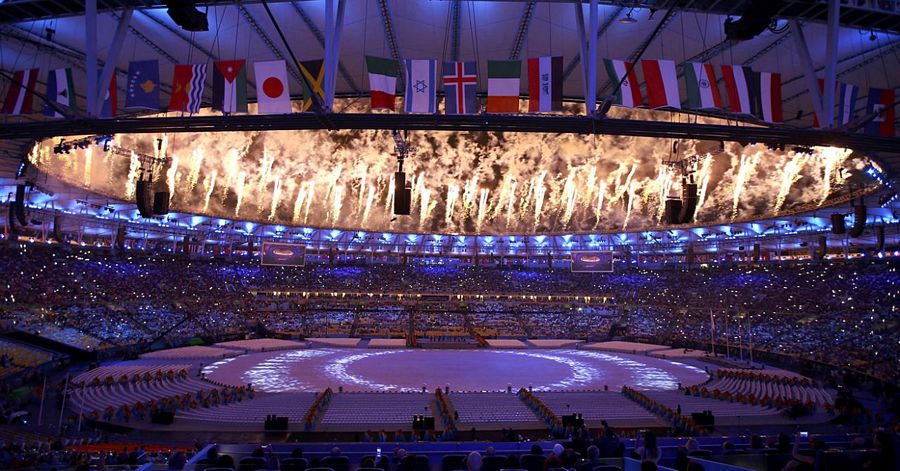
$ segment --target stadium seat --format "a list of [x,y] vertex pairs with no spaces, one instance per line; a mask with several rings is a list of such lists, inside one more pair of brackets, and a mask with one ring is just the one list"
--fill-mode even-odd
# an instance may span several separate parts
[[304,458],[288,458],[281,461],[280,466],[281,471],[305,471],[308,466],[308,461]]
[[546,457],[542,455],[534,455],[528,454],[522,456],[520,460],[521,466],[528,471],[543,471],[544,463],[546,461]]
[[500,471],[507,462],[507,458],[503,456],[488,456],[483,458],[481,471]]
[[454,471],[466,468],[466,455],[454,454],[449,455],[444,455],[441,460],[441,467],[442,471]]
[[266,462],[264,459],[255,457],[249,457],[240,460],[238,468],[238,471],[253,471],[266,468]]
[[345,456],[329,456],[320,460],[320,465],[324,467],[328,467],[336,471],[349,471],[350,467],[350,463],[349,459]]

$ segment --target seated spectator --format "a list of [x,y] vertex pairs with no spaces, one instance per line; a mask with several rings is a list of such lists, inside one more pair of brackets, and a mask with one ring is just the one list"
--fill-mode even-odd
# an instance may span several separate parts
[[644,442],[643,446],[636,448],[632,453],[632,458],[643,461],[651,461],[655,464],[661,458],[661,451],[657,445],[656,435],[651,431],[646,431],[643,436]]
[[480,471],[482,464],[482,458],[481,454],[476,451],[473,451],[467,456],[466,461],[466,467],[467,471]]

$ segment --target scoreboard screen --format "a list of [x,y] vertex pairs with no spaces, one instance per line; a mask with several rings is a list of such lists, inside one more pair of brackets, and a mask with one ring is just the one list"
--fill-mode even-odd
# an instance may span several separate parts
[[572,252],[571,257],[571,272],[613,272],[613,255],[612,251],[585,251],[581,252]]
[[287,266],[305,266],[306,247],[304,245],[274,242],[263,242],[260,253],[262,265]]

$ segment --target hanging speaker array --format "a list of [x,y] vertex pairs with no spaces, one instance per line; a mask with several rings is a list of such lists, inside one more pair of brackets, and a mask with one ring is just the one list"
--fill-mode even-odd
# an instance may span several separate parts
[[854,219],[853,226],[849,229],[848,234],[851,237],[857,238],[861,236],[865,229],[867,214],[867,208],[863,202],[858,205],[853,205],[854,213]]

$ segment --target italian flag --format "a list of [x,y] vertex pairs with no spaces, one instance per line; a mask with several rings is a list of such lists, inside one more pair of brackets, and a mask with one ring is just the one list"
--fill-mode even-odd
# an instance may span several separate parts
[[637,107],[643,105],[643,101],[635,71],[631,67],[631,63],[619,60],[608,59],[604,59],[605,68],[609,77],[610,81],[614,86],[619,83],[628,71],[627,77],[616,92],[614,104],[631,108]]
[[366,60],[369,80],[370,84],[370,105],[371,109],[378,109],[395,110],[396,85],[399,74],[399,67],[397,61],[390,59],[370,56],[366,56]]
[[765,122],[772,123],[782,123],[783,119],[781,89],[781,73],[759,72],[759,92],[761,111],[761,117]]
[[729,110],[734,113],[743,114],[753,114],[751,106],[750,86],[749,85],[752,78],[752,70],[748,67],[743,67],[739,65],[722,65],[721,67],[725,84],[729,105]]
[[521,61],[515,60],[509,60],[507,61],[488,61],[488,95],[486,107],[486,112],[497,112],[502,113],[515,112],[519,112],[519,95],[521,76]]
[[542,57],[528,59],[529,112],[543,112],[562,111],[563,56],[544,56]]
[[642,60],[641,63],[648,93],[649,105],[653,109],[665,107],[681,109],[678,87],[677,75],[674,61],[670,60]]
[[722,98],[718,86],[714,66],[711,64],[702,64],[698,62],[688,62],[683,66],[687,97],[687,107],[691,109],[721,109],[723,106]]

